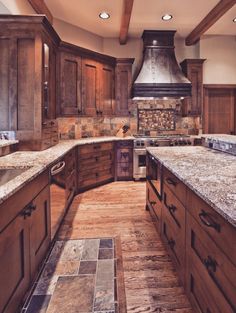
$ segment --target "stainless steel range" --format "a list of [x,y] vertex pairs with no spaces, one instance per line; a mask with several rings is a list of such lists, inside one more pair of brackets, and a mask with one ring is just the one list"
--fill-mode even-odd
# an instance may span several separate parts
[[147,136],[141,135],[135,135],[133,155],[133,178],[136,180],[142,179],[146,178],[146,148],[149,147],[173,146],[181,146],[194,145],[194,138],[187,135],[177,134],[173,135],[161,135],[154,137]]

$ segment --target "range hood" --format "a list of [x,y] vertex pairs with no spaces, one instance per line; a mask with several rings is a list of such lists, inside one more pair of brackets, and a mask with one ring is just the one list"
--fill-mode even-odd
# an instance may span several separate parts
[[191,95],[191,82],[185,77],[178,64],[175,55],[174,48],[174,36],[176,31],[166,31],[144,30],[142,37],[144,44],[144,52],[142,65],[139,73],[133,84],[133,88],[132,90],[134,99],[145,98],[161,98],[166,97],[177,98],[189,96]]

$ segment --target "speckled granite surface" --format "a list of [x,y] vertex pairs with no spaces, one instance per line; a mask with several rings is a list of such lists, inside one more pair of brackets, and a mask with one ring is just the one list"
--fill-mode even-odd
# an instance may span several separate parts
[[112,136],[110,137],[99,137],[87,138],[76,140],[68,140],[62,141],[58,144],[46,150],[42,151],[24,151],[16,152],[6,156],[0,157],[0,168],[28,168],[25,172],[16,177],[4,185],[0,187],[0,204],[10,197],[25,185],[31,181],[70,150],[76,146],[92,143],[97,143],[113,141],[124,140],[129,140],[134,138],[132,137],[121,138]]
[[231,224],[236,227],[236,157],[231,155],[206,148],[198,146],[192,147],[170,147],[148,148],[147,150],[163,164],[167,168],[200,197],[212,207]]
[[219,134],[205,134],[201,136],[204,138],[209,138],[222,141],[229,143],[236,144],[236,135]]
[[6,140],[0,139],[0,148],[3,147],[9,146],[15,144],[19,142],[16,140]]

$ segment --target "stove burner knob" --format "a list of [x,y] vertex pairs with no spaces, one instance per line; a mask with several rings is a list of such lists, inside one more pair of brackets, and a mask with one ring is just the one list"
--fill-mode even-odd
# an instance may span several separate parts
[[144,146],[144,142],[142,140],[141,145],[142,146]]
[[187,142],[188,145],[191,145],[191,141],[189,139]]
[[178,145],[178,141],[176,139],[174,142],[174,145],[178,146],[176,145]]
[[160,144],[156,141],[155,140],[154,144],[157,148],[159,145]]
[[183,145],[183,141],[181,140],[178,141],[179,145]]
[[182,143],[183,145],[187,145],[187,141],[185,140],[183,140]]
[[140,146],[140,142],[138,140],[136,143],[137,146]]
[[154,143],[151,139],[150,144],[150,146],[154,146]]
[[170,142],[169,146],[174,146],[174,142]]

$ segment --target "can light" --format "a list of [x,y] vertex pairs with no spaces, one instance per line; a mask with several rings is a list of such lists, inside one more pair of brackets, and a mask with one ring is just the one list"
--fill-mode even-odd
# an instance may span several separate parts
[[233,20],[234,23],[236,23],[236,16]]
[[104,11],[105,12],[101,12],[99,15],[100,18],[103,19],[109,19],[110,18],[110,14]]
[[162,16],[162,20],[167,21],[171,20],[173,17],[171,14],[166,14]]

